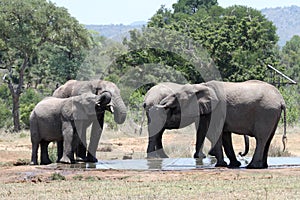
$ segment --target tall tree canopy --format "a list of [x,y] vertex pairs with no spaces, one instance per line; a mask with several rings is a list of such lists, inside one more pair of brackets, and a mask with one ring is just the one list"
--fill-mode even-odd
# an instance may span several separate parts
[[203,8],[207,10],[208,10],[213,6],[218,4],[217,0],[179,0],[177,3],[173,4],[174,13],[180,13],[191,14],[191,15],[196,13],[199,9]]
[[207,49],[219,70],[224,80],[237,81],[241,81],[251,79],[257,79],[264,80],[266,70],[265,63],[271,64],[276,67],[279,63],[276,46],[278,39],[275,26],[269,21],[258,11],[254,9],[242,6],[235,6],[224,9],[216,5],[218,3],[211,3],[204,1],[197,1],[179,0],[178,3],[173,5],[174,9],[178,6],[181,8],[186,7],[195,7],[193,3],[200,2],[196,9],[192,9],[193,12],[187,12],[183,9],[175,9],[173,13],[169,10],[163,7],[158,10],[157,14],[153,16],[148,24],[149,27],[153,27],[170,29],[186,35],[201,44]]
[[300,36],[296,35],[292,37],[290,41],[288,41],[284,47],[282,49],[282,59],[283,63],[287,68],[287,72],[290,77],[295,80],[299,83],[300,79]]
[[76,69],[83,58],[83,52],[84,48],[88,48],[90,44],[89,34],[78,22],[75,18],[71,17],[65,8],[57,7],[54,3],[44,0],[13,0],[0,0],[0,67],[5,70],[5,75],[4,80],[7,84],[11,95],[13,103],[14,131],[20,130],[19,102],[20,96],[24,89],[25,81],[30,81],[29,78],[50,75],[51,71],[58,71],[70,78],[75,76]]

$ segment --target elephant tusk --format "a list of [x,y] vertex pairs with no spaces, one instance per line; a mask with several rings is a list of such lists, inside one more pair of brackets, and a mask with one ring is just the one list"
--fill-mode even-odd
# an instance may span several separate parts
[[109,106],[110,112],[113,113],[114,113],[114,110],[113,106]]

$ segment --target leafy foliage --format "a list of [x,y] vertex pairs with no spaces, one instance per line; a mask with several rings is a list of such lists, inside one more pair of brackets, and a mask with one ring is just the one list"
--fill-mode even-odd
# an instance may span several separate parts
[[298,84],[293,86],[287,87],[282,90],[288,109],[287,121],[291,124],[299,123],[300,121],[300,87],[299,83],[300,79],[299,73],[300,74],[300,36],[295,35],[290,41],[289,40],[286,44],[282,49],[281,53],[282,61],[282,65],[286,67],[286,71],[287,75],[293,79],[298,82]]
[[[29,0],[25,1],[19,0],[14,1],[6,0],[0,1],[0,61],[1,59],[0,67],[6,71],[5,82],[8,86],[12,99],[12,110],[14,122],[14,131],[20,131],[20,126],[19,103],[21,93],[24,92],[24,84],[30,84],[34,80],[36,86],[39,84],[54,71],[56,75],[51,77],[54,78],[58,77],[61,82],[75,77],[80,61],[84,58],[83,50],[89,47],[90,43],[88,32],[80,25],[76,19],[70,16],[66,9],[57,7],[51,2],[44,0]],[[51,82],[51,79],[47,79],[48,83]],[[65,66],[57,68],[55,66]]]
[[[168,81],[182,83],[198,83],[214,79],[222,79],[228,81],[242,81],[252,79],[266,80],[266,64],[270,64],[278,69],[284,71],[299,83],[300,63],[299,57],[300,51],[300,36],[294,36],[281,50],[276,46],[278,39],[275,26],[258,10],[242,6],[236,6],[225,8],[218,6],[217,0],[179,0],[173,6],[173,11],[162,6],[150,20],[145,28],[130,31],[129,36],[123,40],[122,44],[100,36],[97,32],[88,31],[63,8],[58,7],[51,2],[44,0],[11,1],[7,0],[1,0],[0,5],[0,74],[3,78],[3,82],[0,86],[0,127],[4,127],[12,124],[11,120],[13,115],[15,131],[19,129],[16,119],[20,119],[22,127],[27,128],[30,113],[36,103],[46,96],[51,95],[56,86],[70,79],[87,80],[100,78],[114,82],[120,87],[123,99],[133,112],[128,114],[135,120],[140,116],[143,95],[156,83]],[[299,109],[299,86],[281,87],[288,109],[288,120],[289,124],[298,123],[300,114]],[[105,118],[114,129],[113,116],[108,113]]]

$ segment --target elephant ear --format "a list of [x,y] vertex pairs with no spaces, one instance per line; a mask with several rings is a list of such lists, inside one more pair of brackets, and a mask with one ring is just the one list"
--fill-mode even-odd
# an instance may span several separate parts
[[79,120],[85,120],[94,115],[96,115],[95,107],[97,99],[97,95],[95,95],[90,93],[86,93],[79,96],[73,97],[72,104],[73,102],[72,110],[73,118]]
[[196,84],[194,87],[197,100],[199,106],[199,110],[200,114],[209,114],[215,109],[217,104],[218,104],[219,100],[214,90],[204,84]]
[[161,100],[159,104],[160,106],[161,107],[166,109],[171,108],[176,108],[174,107],[178,106],[178,100],[176,94],[171,94],[167,96]]

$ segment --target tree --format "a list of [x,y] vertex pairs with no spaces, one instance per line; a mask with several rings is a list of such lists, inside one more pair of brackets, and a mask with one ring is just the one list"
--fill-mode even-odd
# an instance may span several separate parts
[[300,36],[296,35],[289,40],[281,50],[282,64],[286,69],[286,74],[298,83],[297,85],[292,85],[288,87],[284,87],[284,89],[282,89],[282,93],[285,99],[288,111],[288,122],[291,123],[298,123],[299,125],[300,119],[300,88],[299,84],[300,78],[299,74],[300,74]]
[[173,4],[174,13],[182,13],[189,14],[191,15],[196,13],[200,8],[204,8],[205,10],[209,10],[212,6],[217,5],[219,5],[218,4],[217,0],[179,0],[177,3]]
[[296,35],[292,37],[290,41],[288,41],[282,49],[282,61],[285,66],[286,66],[288,75],[294,79],[298,82],[300,81],[300,76],[299,78],[300,70],[300,36]]
[[[200,5],[195,12],[188,13],[184,10],[175,10],[168,22],[169,23],[161,23],[161,17],[153,16],[147,26],[169,29],[176,31],[189,37],[206,48],[219,70],[224,80],[233,81],[240,81],[252,79],[264,80],[266,69],[265,64],[270,64],[274,66],[279,65],[279,59],[275,56],[279,53],[276,44],[278,40],[275,26],[262,15],[261,12],[254,9],[242,6],[235,6],[224,9],[214,4],[213,4],[204,9]],[[178,7],[182,3],[188,7],[193,7],[194,3],[189,5],[190,1],[178,1]],[[168,11],[164,11],[160,10],[159,16],[170,15]]]
[[20,131],[20,113],[19,115],[20,95],[25,90],[24,84],[27,77],[37,67],[49,66],[49,55],[54,55],[65,60],[59,64],[65,64],[66,60],[73,62],[82,59],[81,52],[83,48],[88,48],[89,44],[89,33],[80,25],[76,19],[70,16],[66,9],[58,7],[54,4],[45,0],[17,0],[13,1],[7,0],[1,0],[0,5],[0,67],[6,70],[6,74],[4,80],[7,84],[12,97],[13,106],[12,111],[14,122],[14,131]]

